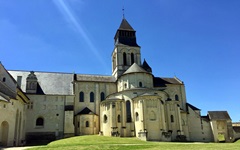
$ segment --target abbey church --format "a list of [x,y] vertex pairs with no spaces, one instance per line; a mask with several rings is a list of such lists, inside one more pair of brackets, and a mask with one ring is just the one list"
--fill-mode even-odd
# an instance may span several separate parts
[[47,142],[66,137],[98,134],[102,136],[136,137],[148,141],[188,141],[211,142],[232,142],[240,136],[233,128],[231,118],[226,111],[209,111],[207,116],[201,116],[200,109],[190,104],[186,100],[186,95],[184,83],[176,77],[163,78],[154,76],[150,67],[146,60],[142,61],[141,52],[141,48],[137,42],[136,32],[124,17],[114,37],[114,47],[112,53],[112,75],[107,76],[101,75],[94,75],[66,73],[27,71],[20,71],[6,70],[2,64],[0,64],[0,127],[0,145],[6,146],[21,145],[42,142]]

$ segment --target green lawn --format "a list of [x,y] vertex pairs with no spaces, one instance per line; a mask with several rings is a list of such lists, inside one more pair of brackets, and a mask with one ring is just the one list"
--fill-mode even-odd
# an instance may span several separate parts
[[113,149],[118,150],[116,149],[129,150],[136,149],[141,150],[145,149],[154,150],[164,149],[165,150],[176,149],[181,150],[192,149],[203,150],[205,149],[210,150],[214,150],[219,149],[217,150],[227,149],[231,150],[240,149],[240,141],[238,141],[234,143],[188,143],[166,142],[148,142],[142,141],[136,138],[128,138],[112,137],[108,137],[95,135],[93,136],[81,136],[70,138],[60,140],[52,142],[45,146],[31,148],[30,150],[52,150],[56,149],[67,150],[82,150],[109,149]]

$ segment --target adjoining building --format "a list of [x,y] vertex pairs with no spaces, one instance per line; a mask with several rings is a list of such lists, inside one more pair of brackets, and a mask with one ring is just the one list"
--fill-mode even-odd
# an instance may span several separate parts
[[[76,135],[89,135],[98,134],[106,136],[137,137],[143,140],[154,141],[189,141],[212,142],[221,142],[219,141],[231,142],[235,140],[231,119],[226,111],[210,111],[207,116],[201,116],[200,109],[188,103],[186,99],[185,85],[181,80],[176,77],[163,78],[152,75],[152,69],[145,59],[142,63],[141,48],[137,43],[136,32],[124,17],[114,37],[114,47],[112,53],[112,75],[107,76],[101,75],[94,75],[63,73],[28,71],[8,71],[14,77],[18,84],[30,100],[26,106],[25,127],[26,136],[25,140],[29,143],[39,142],[40,139],[43,142]],[[0,117],[0,122],[5,120]]]
[[15,146],[24,145],[25,143],[26,121],[26,116],[27,116],[26,112],[25,105],[29,103],[29,99],[26,95],[21,89],[18,85],[16,81],[8,72],[0,62],[0,146]]

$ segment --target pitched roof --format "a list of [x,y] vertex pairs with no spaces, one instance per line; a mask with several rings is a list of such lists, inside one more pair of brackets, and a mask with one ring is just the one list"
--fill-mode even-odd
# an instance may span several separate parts
[[141,67],[135,63],[133,64],[131,64],[133,65],[129,67],[123,74],[136,73],[149,73]]
[[0,82],[0,90],[1,96],[2,96],[6,98],[6,96],[8,100],[8,98],[12,99],[11,98],[15,99],[17,95],[16,91],[14,91],[4,84],[5,83]]
[[102,82],[114,82],[117,80],[112,76],[108,76],[98,75],[94,75],[78,74],[73,75],[75,76],[75,80],[78,81],[87,81]]
[[134,31],[134,29],[132,27],[125,18],[123,18],[119,28],[119,30],[125,30]]
[[0,101],[9,102],[10,98],[4,94],[0,92]]
[[208,111],[208,115],[210,120],[231,120],[231,119],[227,111]]
[[157,77],[154,77],[153,81],[154,83],[154,87],[162,87],[167,85],[165,84],[179,84],[180,85],[184,83],[182,82],[178,79],[176,77],[172,78]]
[[89,114],[95,114],[95,113],[91,111],[88,107],[85,107],[83,110],[76,114],[76,115]]
[[[73,74],[69,73],[64,73],[46,72],[41,72],[35,71],[34,73],[36,76],[38,80],[38,91],[41,95],[41,93],[47,94],[66,95],[73,95],[73,88],[72,84],[73,78]],[[9,71],[10,75],[11,74],[16,80],[18,76],[22,76],[21,88],[25,93],[26,91],[26,80],[28,76],[30,73],[30,71]]]
[[193,110],[200,110],[200,109],[188,103],[185,104]]

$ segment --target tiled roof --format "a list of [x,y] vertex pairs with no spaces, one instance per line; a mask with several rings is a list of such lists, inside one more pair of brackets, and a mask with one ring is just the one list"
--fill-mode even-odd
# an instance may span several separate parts
[[[73,79],[73,74],[69,73],[63,73],[45,72],[36,72],[38,71],[34,72],[38,80],[38,90],[39,94],[47,94],[66,95],[73,95],[73,87],[72,83]],[[26,91],[26,79],[30,73],[30,71],[9,71],[10,74],[16,79],[17,79],[17,76],[22,76],[21,88],[25,93]]]
[[231,119],[227,111],[208,111],[208,113],[210,120],[231,120]]

